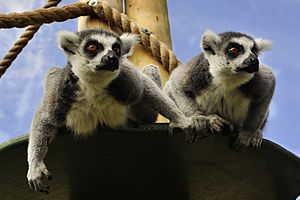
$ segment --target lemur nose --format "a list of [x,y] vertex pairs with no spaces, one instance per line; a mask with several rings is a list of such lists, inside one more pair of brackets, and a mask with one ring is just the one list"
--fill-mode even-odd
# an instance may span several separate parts
[[108,59],[111,60],[115,58],[115,56],[113,55],[108,55]]
[[105,61],[106,59],[106,62],[112,63],[117,61],[118,59],[115,54],[111,51],[109,51],[103,58]]
[[251,59],[250,57],[250,61],[252,64],[256,64],[260,62],[259,61],[257,57],[252,57]]

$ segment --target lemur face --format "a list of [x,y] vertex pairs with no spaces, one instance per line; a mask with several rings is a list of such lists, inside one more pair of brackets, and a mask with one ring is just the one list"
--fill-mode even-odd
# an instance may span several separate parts
[[72,66],[72,71],[78,76],[113,76],[117,75],[120,70],[119,63],[131,53],[133,48],[135,44],[139,42],[139,38],[134,34],[124,34],[120,37],[113,32],[107,31],[100,29],[89,29],[91,30],[86,30],[76,33],[67,32],[63,31],[58,33],[58,41],[59,45],[64,51],[67,57],[68,61]]
[[239,38],[234,38],[232,39],[222,47],[221,48],[221,52],[220,52],[225,58],[226,62],[224,66],[228,68],[234,73],[242,72],[251,73],[257,72],[259,68],[259,61],[257,56],[258,54],[257,46],[254,40],[250,38],[246,37],[241,37]]
[[235,32],[225,32],[218,35],[210,31],[206,31],[202,37],[202,47],[204,51],[205,57],[207,58],[210,65],[210,69],[211,73],[215,76],[231,76],[233,74],[251,77],[253,74],[259,70],[259,62],[258,57],[259,53],[270,48],[271,43],[268,40],[256,39],[244,34]]
[[86,61],[88,69],[94,72],[109,71],[114,72],[114,71],[119,69],[119,59],[122,58],[121,55],[121,46],[122,44],[120,39],[119,38],[103,35],[91,35],[91,36],[84,38],[84,39],[81,43],[79,49],[79,56]]

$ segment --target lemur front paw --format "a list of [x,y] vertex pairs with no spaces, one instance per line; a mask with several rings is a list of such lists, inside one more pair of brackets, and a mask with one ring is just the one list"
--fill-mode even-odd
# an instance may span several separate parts
[[249,147],[256,149],[260,148],[262,143],[263,139],[262,131],[260,129],[255,133],[244,131],[240,131],[237,138],[233,144],[232,146],[235,152],[239,153],[243,152]]
[[237,153],[241,153],[243,152],[249,147],[253,137],[253,133],[246,131],[240,131],[238,134],[238,136],[232,145],[233,150]]
[[173,134],[174,127],[175,128],[179,128],[184,132],[185,136],[185,141],[189,143],[194,143],[198,136],[199,137],[203,137],[208,135],[207,125],[208,121],[208,118],[204,116],[192,116],[194,117],[185,118],[185,120],[181,120],[179,123],[171,122],[169,125],[169,133]]
[[30,189],[37,191],[35,192],[40,192],[48,194],[49,192],[50,187],[49,186],[44,184],[42,178],[43,180],[43,176],[44,176],[49,180],[53,179],[51,174],[47,169],[45,163],[42,161],[34,161],[29,164],[29,170],[28,168],[27,178]]
[[253,136],[250,142],[250,147],[255,149],[259,149],[261,146],[263,139],[262,131],[259,129]]
[[232,123],[226,120],[215,114],[212,114],[207,116],[208,120],[207,129],[211,131],[211,133],[220,133],[222,130],[224,126],[225,125],[229,127],[230,131],[233,131],[234,127]]

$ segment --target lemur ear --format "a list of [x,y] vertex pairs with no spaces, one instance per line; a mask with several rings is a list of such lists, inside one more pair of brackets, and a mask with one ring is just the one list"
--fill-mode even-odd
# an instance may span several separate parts
[[129,33],[125,33],[121,35],[120,38],[122,42],[122,55],[130,56],[133,52],[134,46],[138,43],[140,42],[140,37],[136,34]]
[[208,30],[203,33],[201,42],[201,46],[204,51],[204,53],[209,54],[215,55],[215,53],[217,49],[218,45],[220,42],[220,37],[215,33],[210,30]]
[[64,50],[64,52],[68,55],[75,54],[80,44],[78,35],[74,34],[76,33],[65,31],[61,31],[57,33],[57,42],[60,48]]
[[258,50],[259,53],[270,50],[272,47],[272,41],[265,39],[257,38],[259,39],[255,39],[255,42],[257,46]]

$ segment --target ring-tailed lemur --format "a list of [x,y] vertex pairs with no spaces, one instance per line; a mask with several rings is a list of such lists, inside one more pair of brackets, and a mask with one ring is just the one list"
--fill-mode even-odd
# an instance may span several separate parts
[[202,37],[202,47],[204,52],[194,58],[187,63],[176,68],[172,73],[164,89],[167,95],[171,97],[182,111],[188,116],[192,116],[200,114],[208,115],[212,115],[216,114],[232,123],[238,132],[237,138],[232,145],[236,152],[240,152],[245,150],[249,146],[256,148],[260,147],[262,140],[262,133],[268,114],[268,109],[275,87],[275,77],[271,69],[263,65],[259,65],[258,55],[262,52],[269,49],[271,45],[270,40],[254,39],[246,34],[235,32],[225,32],[220,34],[216,34],[211,31],[206,31]]
[[55,135],[59,127],[64,126],[72,130],[75,134],[80,136],[92,134],[98,124],[116,128],[128,125],[129,122],[146,123],[154,123],[156,119],[158,112],[170,120],[170,130],[175,127],[179,127],[185,132],[187,139],[192,139],[198,134],[206,131],[207,128],[220,129],[219,123],[211,123],[205,116],[186,117],[169,97],[162,92],[161,88],[161,80],[159,71],[157,67],[153,65],[147,66],[141,74],[126,58],[130,55],[135,44],[139,42],[139,38],[134,34],[124,34],[120,37],[112,32],[99,29],[92,29],[76,33],[66,32],[60,32],[58,35],[58,43],[66,55],[68,62],[65,68],[51,68],[48,72],[45,79],[45,90],[43,99],[34,116],[30,132],[28,151],[28,161],[29,167],[27,175],[29,185],[31,189],[42,192],[49,193],[49,187],[42,182],[42,177],[46,176],[49,180],[52,176],[47,169],[44,161],[48,148],[48,140]]

